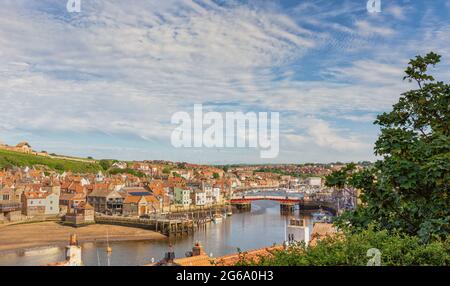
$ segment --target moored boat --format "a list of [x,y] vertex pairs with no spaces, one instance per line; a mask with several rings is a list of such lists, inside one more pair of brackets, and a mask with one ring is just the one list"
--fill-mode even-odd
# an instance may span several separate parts
[[222,222],[223,218],[224,217],[220,214],[215,214],[212,219],[214,222],[215,223]]

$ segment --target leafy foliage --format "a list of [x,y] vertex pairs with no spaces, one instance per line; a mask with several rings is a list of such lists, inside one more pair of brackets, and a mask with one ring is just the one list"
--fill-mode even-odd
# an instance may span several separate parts
[[434,77],[427,73],[429,66],[434,66],[440,62],[440,56],[434,53],[430,53],[424,57],[419,56],[411,60],[405,72],[405,79],[417,83],[418,89],[403,93],[391,112],[379,115],[374,123],[381,127],[381,133],[375,144],[375,154],[384,157],[375,163],[374,168],[358,172],[335,173],[327,179],[327,184],[339,187],[347,184],[362,190],[361,200],[365,204],[353,212],[345,214],[338,219],[337,224],[342,227],[351,225],[353,229],[364,229],[371,223],[375,223],[379,228],[391,231],[398,230],[409,235],[418,235],[424,242],[439,238],[446,239],[449,234],[450,210],[449,185],[450,179],[450,140],[449,136],[450,108],[450,85],[435,81]]
[[369,228],[357,233],[350,233],[342,234],[342,236],[328,237],[319,242],[313,247],[306,248],[304,244],[296,244],[290,247],[286,250],[278,250],[274,251],[268,256],[260,256],[257,261],[246,258],[245,254],[241,255],[238,265],[289,266],[344,266],[348,265],[357,266],[365,266],[370,258],[367,253],[369,249],[374,248],[378,249],[381,254],[381,266],[433,265],[444,266],[450,264],[450,241],[435,241],[424,245],[417,236],[413,236],[397,233],[390,233],[386,230],[381,231],[377,231],[372,227]]
[[163,168],[162,173],[165,174],[170,174],[170,173],[172,169],[171,167],[167,166]]
[[111,168],[112,164],[115,164],[113,163],[117,160],[108,160],[104,159],[99,161],[100,166],[106,171],[110,168]]
[[112,175],[121,174],[130,174],[141,178],[146,176],[145,174],[139,171],[129,168],[122,169],[118,168],[113,168],[109,170],[108,173]]

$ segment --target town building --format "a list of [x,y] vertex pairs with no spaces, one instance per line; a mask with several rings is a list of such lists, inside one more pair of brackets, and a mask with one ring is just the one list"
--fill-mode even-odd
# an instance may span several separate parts
[[152,213],[156,213],[160,211],[161,205],[159,201],[155,196],[151,195],[129,195],[124,199],[123,206],[123,216],[141,216],[146,215]]
[[64,221],[69,224],[77,226],[82,225],[88,224],[95,223],[95,214],[94,209],[90,204],[83,201],[72,209],[72,211],[66,214],[64,218]]
[[96,189],[90,193],[87,197],[87,201],[90,205],[94,207],[95,212],[111,215],[122,214],[123,203],[124,197],[116,190],[100,189]]
[[57,194],[53,193],[38,191],[29,191],[31,192],[26,192],[22,194],[22,213],[27,216],[42,216],[59,215],[59,197]]
[[192,190],[187,189],[183,189],[178,187],[175,187],[174,190],[174,199],[176,204],[180,204],[184,206],[188,206],[192,204],[192,200],[190,195],[191,191]]
[[197,189],[192,192],[191,193],[191,198],[193,202],[196,206],[206,206],[206,202],[207,200],[206,196],[206,192],[200,189]]

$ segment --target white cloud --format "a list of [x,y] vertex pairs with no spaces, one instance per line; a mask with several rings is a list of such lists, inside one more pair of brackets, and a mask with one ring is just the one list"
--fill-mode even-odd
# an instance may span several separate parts
[[385,13],[386,12],[393,16],[395,19],[400,20],[404,20],[406,19],[405,10],[408,7],[404,7],[396,5],[390,5],[385,9]]
[[370,36],[377,35],[387,37],[387,36],[391,36],[395,34],[394,30],[388,27],[378,26],[380,25],[376,23],[372,23],[368,21],[363,20],[359,20],[355,22],[355,23],[358,33],[364,36]]
[[[407,59],[398,57],[400,48],[393,50],[387,42],[373,41],[377,35],[388,38],[396,33],[387,22],[382,25],[352,17],[352,13],[364,9],[364,5],[347,2],[337,9],[329,9],[329,1],[299,6],[290,14],[279,10],[233,3],[221,7],[210,1],[134,1],[132,6],[128,2],[110,1],[83,1],[82,13],[69,15],[58,8],[65,9],[65,5],[54,5],[60,1],[49,0],[32,2],[23,0],[2,3],[0,19],[0,132],[7,134],[23,132],[95,132],[114,135],[128,134],[147,140],[169,140],[173,126],[169,124],[171,116],[176,111],[192,111],[193,104],[208,102],[232,102],[236,111],[252,109],[268,111],[289,111],[293,115],[281,117],[282,139],[291,144],[281,151],[290,154],[312,147],[309,155],[332,160],[335,151],[361,156],[370,152],[370,138],[357,136],[335,124],[319,119],[312,121],[310,127],[302,125],[302,132],[297,133],[299,122],[311,115],[317,118],[329,115],[353,121],[369,121],[369,116],[354,116],[354,111],[375,113],[389,108],[405,88],[400,78]],[[423,32],[428,47],[446,49],[448,26],[434,27]],[[317,67],[320,79],[308,77],[315,63],[308,65],[304,63],[312,59],[314,50],[320,51],[320,56],[334,55],[323,59],[323,67]],[[422,39],[396,45],[408,51],[421,46]],[[333,17],[349,17],[350,21],[341,23]],[[287,160],[292,160],[292,156],[282,155]]]
[[339,151],[353,151],[357,150],[370,148],[367,144],[362,141],[358,136],[354,135],[344,137],[338,134],[335,130],[331,128],[327,122],[317,119],[311,120],[311,122],[308,129],[308,133],[314,140],[318,145],[322,147],[327,147]]

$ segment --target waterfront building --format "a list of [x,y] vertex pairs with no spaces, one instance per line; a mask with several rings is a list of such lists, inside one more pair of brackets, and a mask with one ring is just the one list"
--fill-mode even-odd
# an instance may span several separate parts
[[206,192],[200,189],[198,189],[191,192],[192,200],[196,206],[205,206],[207,202]]
[[59,212],[59,198],[57,194],[53,193],[38,191],[31,191],[22,193],[22,213],[27,216],[36,216],[57,215]]
[[67,213],[64,218],[65,222],[76,226],[78,225],[82,225],[86,224],[95,223],[94,210],[94,209],[90,204],[85,202],[82,202],[73,208],[71,212]]
[[64,214],[72,212],[80,203],[85,202],[86,202],[86,195],[83,193],[64,193],[59,196],[59,203],[60,213]]
[[161,207],[159,200],[155,196],[151,195],[129,195],[124,199],[123,206],[123,216],[140,216],[159,212]]
[[101,189],[94,189],[87,197],[87,202],[94,207],[94,211],[110,215],[117,214],[122,214],[123,203],[124,197],[117,190]]
[[184,206],[188,206],[192,204],[192,200],[190,196],[191,190],[186,188],[182,188],[184,189],[177,187],[174,188],[174,199],[176,204],[180,204]]
[[214,202],[213,194],[213,190],[212,185],[208,182],[202,182],[202,190],[205,192],[206,196],[206,205],[212,205]]
[[0,223],[1,223],[5,221],[9,222],[20,221],[22,218],[21,210],[22,208],[21,203],[17,202],[9,201],[0,201]]

